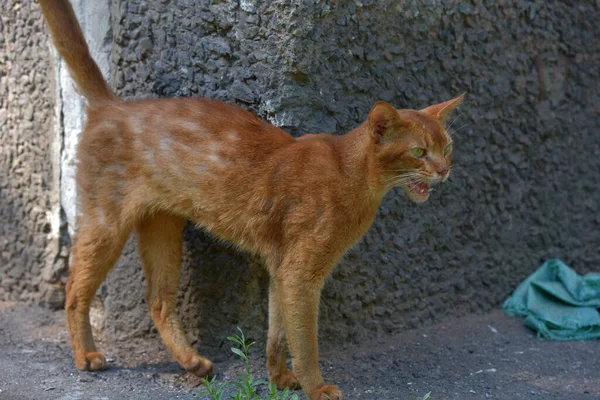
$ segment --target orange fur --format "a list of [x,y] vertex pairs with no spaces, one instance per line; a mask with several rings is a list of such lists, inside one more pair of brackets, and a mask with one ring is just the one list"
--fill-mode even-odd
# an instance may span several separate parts
[[[96,351],[87,315],[94,293],[118,258],[129,233],[134,229],[139,233],[139,248],[147,278],[146,299],[158,331],[175,358],[186,369],[202,377],[212,372],[212,362],[198,355],[186,339],[175,310],[184,221],[188,217],[199,226],[264,258],[271,276],[269,296],[269,328],[267,350],[269,378],[281,388],[302,386],[313,399],[342,399],[342,392],[335,386],[325,384],[318,367],[317,318],[320,293],[325,279],[344,252],[367,231],[385,194],[393,187],[401,186],[413,201],[425,201],[429,195],[429,185],[447,179],[451,160],[450,138],[443,125],[449,114],[460,102],[463,96],[420,111],[398,110],[383,101],[374,105],[366,122],[343,136],[319,134],[295,138],[238,107],[206,99],[170,99],[127,101],[116,98],[106,86],[88,50],[68,0],[39,0],[60,54],[64,57],[81,92],[89,101],[87,122],[79,145],[77,178],[81,210],[79,229],[72,249],[73,259],[67,290],[66,313],[77,368],[88,370],[105,369],[105,357]],[[293,374],[286,366],[288,343],[292,354]],[[416,155],[414,148],[423,149],[423,155]]]

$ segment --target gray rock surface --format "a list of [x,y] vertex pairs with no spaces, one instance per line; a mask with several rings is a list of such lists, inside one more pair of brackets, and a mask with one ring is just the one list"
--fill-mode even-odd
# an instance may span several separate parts
[[45,302],[54,307],[62,305],[61,291],[53,290],[66,266],[66,251],[62,251],[59,244],[60,220],[60,209],[57,184],[57,165],[53,164],[53,157],[60,149],[53,147],[56,140],[54,128],[52,71],[49,67],[51,57],[38,5],[33,0],[17,1],[4,1],[0,2],[0,299],[28,301],[39,300],[43,294]]

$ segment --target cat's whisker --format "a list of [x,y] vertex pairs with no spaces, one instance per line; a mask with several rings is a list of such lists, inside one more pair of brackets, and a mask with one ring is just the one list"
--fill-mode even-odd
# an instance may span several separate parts
[[420,182],[416,183],[414,185],[410,186],[409,190],[412,191],[414,191],[418,186]]
[[385,182],[389,185],[391,184],[392,186],[401,185],[409,183],[411,183],[415,180],[411,179],[400,179],[392,181],[388,182]]
[[411,183],[411,184],[422,180],[418,177],[406,177],[400,176],[402,177],[396,177],[385,182],[389,185],[395,186],[399,185],[403,185]]
[[454,123],[455,122],[465,113],[463,112],[462,112],[456,116],[451,122],[448,126],[447,129],[447,131],[449,131]]
[[470,125],[472,124],[470,123],[468,123],[464,125],[455,130],[448,134],[451,136],[455,135],[457,132],[464,128],[469,126]]
[[466,170],[462,169],[459,169],[455,171],[451,169],[448,173],[448,177],[452,176],[451,173],[460,175],[461,174]]
[[397,170],[391,170],[390,172],[407,173],[416,173],[420,172],[418,170],[410,169],[402,170],[404,169],[401,169]]
[[396,182],[398,183],[393,183],[387,186],[394,187],[402,187],[409,186],[410,183],[408,182]]
[[391,179],[387,181],[386,180],[386,184],[390,184],[394,185],[410,183],[417,181],[419,179],[411,178],[399,178],[397,179]]
[[419,173],[402,173],[404,174],[399,174],[394,176],[394,178],[401,177],[418,177],[422,175]]
[[416,176],[417,174],[413,172],[407,172],[403,173],[398,173],[394,175],[394,177],[405,176]]

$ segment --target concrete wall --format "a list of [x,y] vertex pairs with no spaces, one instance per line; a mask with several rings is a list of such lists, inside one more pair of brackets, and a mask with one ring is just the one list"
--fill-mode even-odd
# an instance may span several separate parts
[[0,5],[0,299],[5,300],[43,301],[55,307],[62,306],[62,279],[66,268],[67,252],[59,240],[61,232],[61,211],[58,193],[60,169],[57,162],[61,148],[60,132],[55,129],[53,77],[51,67],[51,54],[38,5],[32,0],[1,0]]
[[[499,305],[517,284],[549,257],[560,257],[581,272],[600,266],[600,219],[598,215],[600,152],[599,120],[600,88],[600,12],[593,2],[523,1],[285,1],[281,0],[229,2],[113,0],[113,85],[122,96],[137,97],[201,95],[237,103],[293,133],[321,131],[343,133],[365,119],[372,103],[383,98],[398,107],[421,107],[469,91],[462,113],[456,122],[455,168],[450,179],[425,205],[413,205],[398,191],[389,194],[370,233],[340,263],[324,290],[320,328],[323,342],[359,341],[457,315],[488,310]],[[186,252],[181,284],[181,314],[194,338],[199,332],[208,344],[218,344],[237,324],[262,339],[266,325],[266,275],[257,263],[191,228],[186,231]],[[142,298],[143,287],[139,263],[132,243],[103,290],[110,338],[122,338],[151,330]]]

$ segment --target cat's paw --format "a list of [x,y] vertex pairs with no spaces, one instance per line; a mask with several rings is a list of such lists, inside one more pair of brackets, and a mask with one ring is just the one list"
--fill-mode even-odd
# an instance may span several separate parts
[[185,364],[184,368],[189,372],[200,378],[212,376],[214,368],[213,363],[209,360],[198,355],[196,355],[191,358],[190,362]]
[[85,357],[77,358],[75,359],[76,368],[86,371],[94,371],[105,370],[107,366],[106,360],[103,354],[98,352],[91,352],[86,354],[85,353]]
[[291,372],[287,372],[287,373],[280,375],[276,377],[271,377],[270,380],[276,385],[278,389],[283,390],[287,388],[292,389],[296,389],[300,388],[300,383],[296,378]]
[[320,387],[309,392],[309,396],[311,400],[342,400],[343,398],[342,392],[337,386],[333,385],[324,385]]

